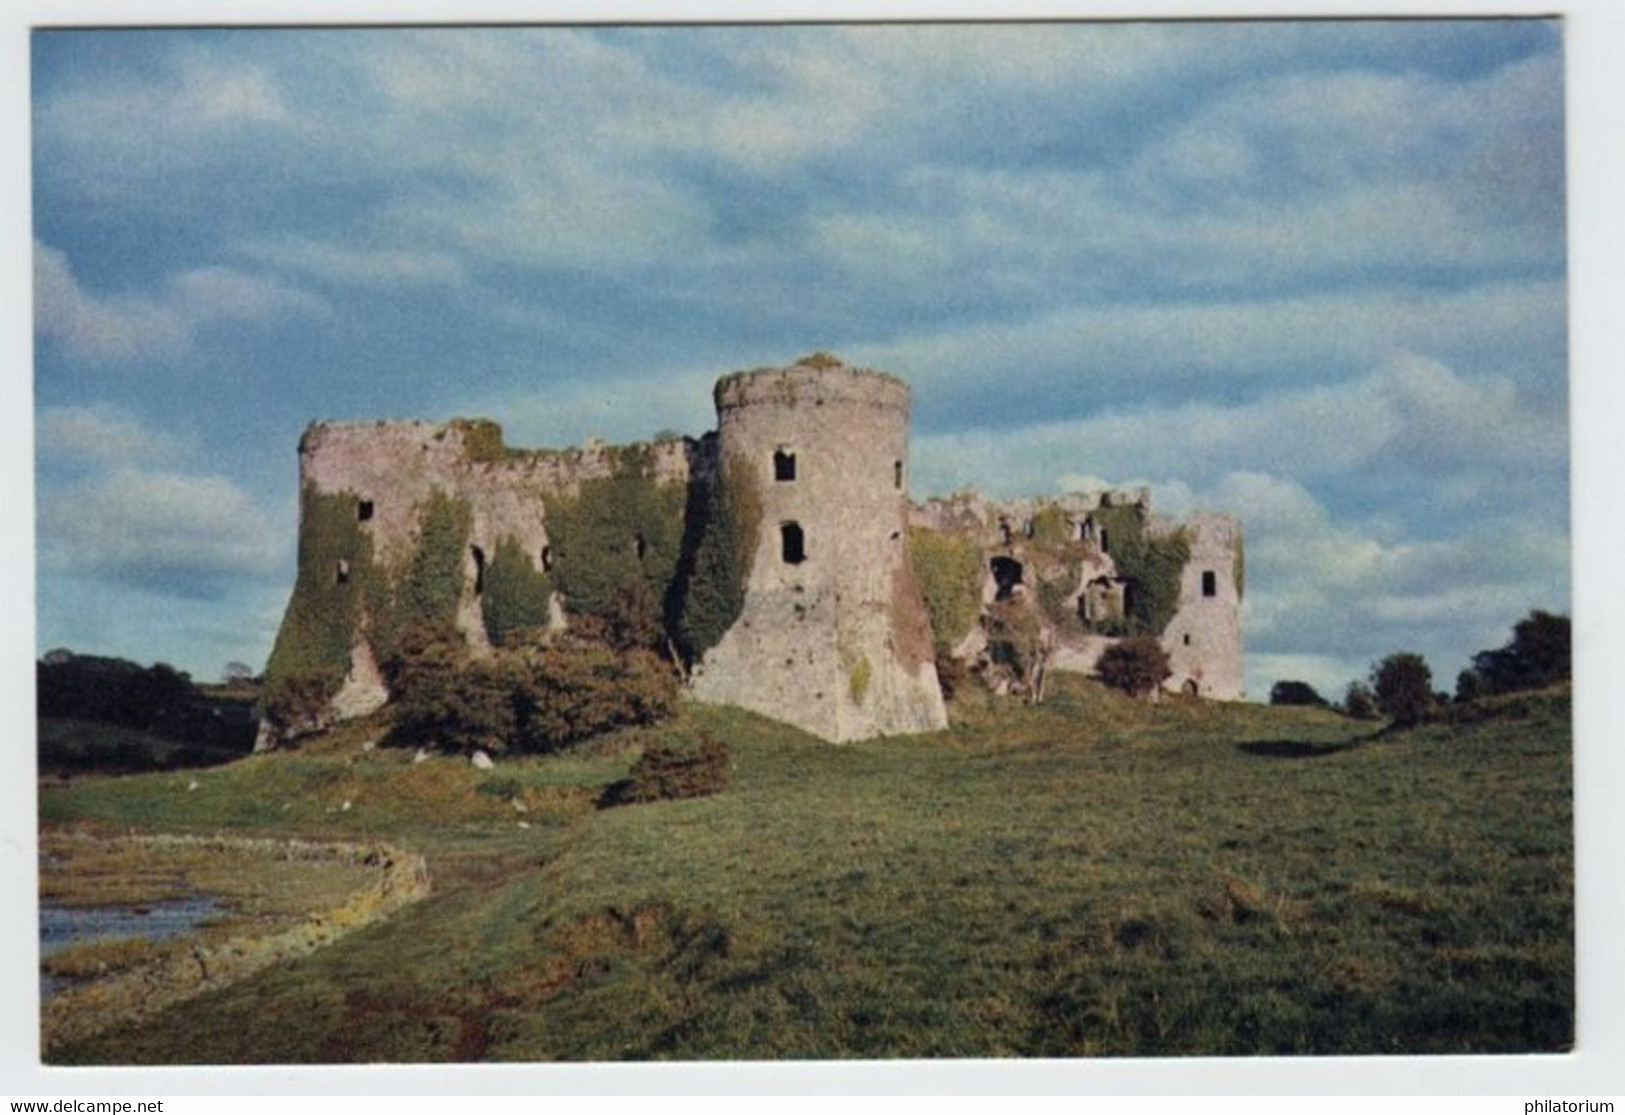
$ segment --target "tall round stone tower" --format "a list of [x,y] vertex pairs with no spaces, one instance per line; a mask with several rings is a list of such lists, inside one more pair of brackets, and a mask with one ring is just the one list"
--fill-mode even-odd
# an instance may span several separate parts
[[700,700],[736,704],[797,725],[826,739],[842,741],[944,728],[947,719],[935,669],[929,621],[906,554],[909,388],[894,376],[849,367],[821,353],[790,367],[737,373],[720,379],[715,388],[720,459],[749,466],[718,471],[757,485],[762,515],[740,616],[716,646],[706,653],[695,675],[694,692]]

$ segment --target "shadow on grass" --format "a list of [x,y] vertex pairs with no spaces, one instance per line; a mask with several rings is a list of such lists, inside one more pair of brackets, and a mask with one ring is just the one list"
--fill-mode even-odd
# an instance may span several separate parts
[[1249,741],[1237,744],[1237,749],[1246,754],[1267,758],[1302,759],[1323,757],[1353,750],[1380,733],[1349,740],[1329,743],[1317,743],[1294,740]]

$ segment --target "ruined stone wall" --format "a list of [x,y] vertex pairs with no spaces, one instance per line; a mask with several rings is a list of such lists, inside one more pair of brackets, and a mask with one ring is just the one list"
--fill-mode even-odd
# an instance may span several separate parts
[[[1200,513],[1179,522],[1151,515],[1151,492],[1144,488],[1072,494],[1056,498],[991,501],[971,493],[930,500],[910,510],[910,525],[974,538],[983,551],[981,597],[984,608],[1010,598],[1038,608],[1039,585],[1050,580],[1068,581],[1076,568],[1076,584],[1058,604],[1068,623],[1045,617],[1051,669],[1091,674],[1102,652],[1117,640],[1068,621],[1073,614],[1098,620],[1122,614],[1131,587],[1121,579],[1103,531],[1101,508],[1136,508],[1147,517],[1146,532],[1165,537],[1180,531],[1190,544],[1190,558],[1181,573],[1177,609],[1159,637],[1173,672],[1163,688],[1218,699],[1240,699],[1244,694],[1240,607],[1240,525],[1228,516]],[[986,638],[978,629],[953,649],[956,656],[971,662],[985,651]]]
[[[692,496],[732,475],[754,477],[762,518],[738,620],[697,662],[690,691],[699,700],[742,705],[836,741],[945,727],[928,616],[908,556],[906,534],[911,525],[972,539],[983,555],[980,590],[983,608],[1013,595],[1036,605],[1044,585],[1054,668],[1089,672],[1112,639],[1099,631],[1099,619],[1123,614],[1130,586],[1112,559],[1103,526],[1130,511],[1150,531],[1182,530],[1192,549],[1180,579],[1178,609],[1160,635],[1175,669],[1167,687],[1230,700],[1242,696],[1239,523],[1223,516],[1199,515],[1182,524],[1151,521],[1149,491],[1142,488],[995,503],[969,492],[911,507],[907,497],[909,389],[900,379],[817,355],[790,367],[736,373],[719,380],[714,391],[719,423],[715,435],[619,448],[596,443],[572,450],[512,450],[502,444],[500,428],[484,421],[314,423],[300,445],[300,481],[320,494],[345,496],[382,572],[395,584],[419,547],[424,507],[437,490],[466,506],[471,524],[463,555],[455,623],[476,652],[489,649],[479,596],[483,570],[505,538],[515,539],[539,571],[551,567],[548,502],[577,496],[585,482],[617,475],[630,462],[661,485],[680,485]],[[362,617],[355,635],[348,676],[331,707],[340,718],[365,714],[388,699]],[[977,626],[952,652],[967,661],[982,653],[986,642]],[[557,595],[549,604],[554,626],[566,622]],[[719,467],[725,457],[749,464],[735,474]]]
[[[583,482],[614,475],[626,450],[593,442],[583,448],[560,451],[514,451],[502,447],[500,429],[489,423],[445,423],[409,422],[316,423],[307,429],[300,446],[300,481],[324,494],[343,494],[352,499],[359,528],[371,539],[373,559],[394,580],[411,559],[419,540],[422,508],[436,490],[461,501],[470,509],[471,527],[463,555],[456,618],[457,628],[477,652],[490,650],[478,596],[484,569],[505,537],[515,539],[537,568],[545,571],[552,562],[547,525],[547,500],[576,495]],[[340,719],[364,714],[382,706],[388,696],[364,628],[356,633],[349,674],[332,704]],[[668,440],[647,446],[648,469],[657,483],[687,485],[699,448],[690,440]],[[557,621],[563,620],[555,601],[552,611]]]
[[906,554],[908,388],[896,378],[837,365],[799,366],[725,376],[716,387],[719,453],[748,462],[760,485],[761,529],[747,584],[744,609],[736,624],[703,659],[692,686],[699,699],[748,707],[836,741],[943,728],[947,719],[934,668],[929,625]]
[[1181,523],[1190,537],[1191,557],[1182,577],[1179,609],[1162,636],[1162,644],[1169,655],[1173,673],[1164,688],[1217,699],[1236,700],[1244,696],[1244,671],[1241,626],[1241,526],[1233,517],[1206,513],[1190,516]]

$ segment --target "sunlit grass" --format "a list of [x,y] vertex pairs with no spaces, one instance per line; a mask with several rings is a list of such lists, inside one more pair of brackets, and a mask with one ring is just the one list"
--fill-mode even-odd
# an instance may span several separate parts
[[365,731],[300,753],[260,756],[197,775],[198,790],[167,774],[90,783],[44,795],[47,820],[149,828],[375,834],[429,855],[435,896],[349,939],[155,1020],[66,1050],[68,1060],[124,1062],[1413,1053],[1557,1050],[1572,1041],[1573,953],[1570,749],[1566,693],[1535,699],[1519,715],[1393,734],[1320,711],[1187,701],[1131,702],[1084,683],[1066,682],[1039,708],[967,694],[946,732],[836,747],[738,710],[688,707],[671,733],[711,732],[728,742],[735,763],[729,790],[715,797],[595,811],[596,790],[624,775],[650,734],[629,733],[574,755],[506,762],[485,773],[460,760],[363,747]]

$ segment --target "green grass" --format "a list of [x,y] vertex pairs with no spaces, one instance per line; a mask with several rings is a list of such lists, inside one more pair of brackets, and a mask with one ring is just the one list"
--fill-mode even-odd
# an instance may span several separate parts
[[359,725],[307,752],[258,756],[185,780],[166,774],[81,783],[43,795],[46,823],[385,837],[429,856],[433,896],[328,948],[161,1015],[63,1050],[67,1063],[151,1063],[1510,1052],[1567,1049],[1573,1037],[1573,923],[1570,729],[1566,693],[1526,699],[1514,715],[1390,734],[1316,710],[1170,700],[1151,707],[1068,679],[1038,708],[967,694],[947,732],[836,747],[738,710],[689,707],[668,733],[712,732],[729,743],[735,767],[729,789],[716,797],[594,811],[592,796],[626,771],[652,733],[627,733],[567,756],[510,761],[485,774],[456,761],[359,748],[371,728]]

